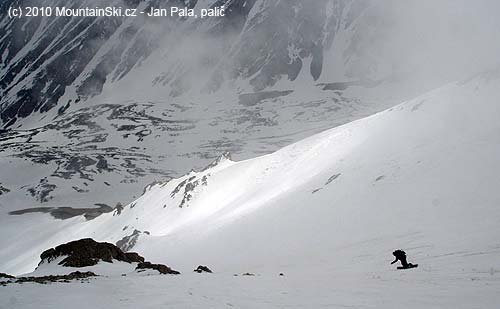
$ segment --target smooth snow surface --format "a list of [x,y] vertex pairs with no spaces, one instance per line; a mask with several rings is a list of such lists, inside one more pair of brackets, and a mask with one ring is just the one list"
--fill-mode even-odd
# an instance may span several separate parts
[[[332,307],[381,308],[496,308],[500,303],[500,193],[500,110],[497,105],[500,94],[500,74],[496,72],[481,75],[467,81],[448,85],[375,115],[318,134],[268,155],[236,163],[223,157],[217,165],[168,182],[151,185],[141,197],[118,212],[103,215],[91,221],[78,218],[68,221],[53,221],[46,215],[33,214],[28,231],[16,230],[15,244],[8,245],[4,238],[1,242],[0,271],[17,274],[33,271],[41,251],[66,241],[87,237],[114,243],[136,230],[141,232],[133,249],[153,262],[165,263],[184,274],[177,276],[111,276],[98,278],[88,283],[57,284],[48,286],[28,285],[11,285],[0,288],[0,307],[49,308],[56,304],[80,303],[86,307],[175,308],[274,308],[278,307],[305,308]],[[398,271],[390,263],[394,249],[406,250],[409,262],[420,264],[417,269]],[[208,266],[216,272],[211,275],[191,274],[192,270],[199,264]],[[60,232],[39,238],[35,244],[33,236],[50,227]],[[13,230],[20,219],[13,218],[5,230]],[[255,273],[252,277],[240,276],[245,272]]]
[[494,281],[489,274],[467,273],[472,279],[465,280],[461,276],[440,271],[401,272],[386,269],[362,272],[351,269],[344,271],[335,271],[326,267],[322,272],[291,274],[280,277],[274,272],[251,277],[222,274],[202,275],[189,273],[178,276],[168,276],[154,275],[150,276],[104,277],[93,279],[88,283],[75,282],[46,285],[34,284],[12,285],[0,288],[0,308],[38,308],[42,309],[63,308],[214,308],[455,308],[498,308],[498,281]]

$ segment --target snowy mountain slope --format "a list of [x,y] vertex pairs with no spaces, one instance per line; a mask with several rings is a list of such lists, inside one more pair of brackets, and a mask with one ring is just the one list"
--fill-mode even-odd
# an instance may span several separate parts
[[[500,243],[494,237],[499,234],[499,116],[500,74],[498,69],[460,82],[447,83],[498,65],[498,3],[486,0],[479,5],[464,1],[416,2],[314,1],[162,1],[164,6],[179,4],[201,7],[224,3],[230,7],[230,17],[223,20],[114,20],[110,19],[10,20],[4,17],[7,6],[27,1],[3,1],[0,5],[0,122],[0,131],[0,271],[15,274],[32,273],[45,249],[82,237],[112,242],[126,250],[137,251],[156,263],[166,263],[184,274],[176,279],[136,276],[131,265],[101,265],[95,270],[105,275],[86,285],[76,284],[35,287],[0,287],[0,308],[52,307],[55,302],[73,307],[76,292],[87,306],[135,307],[373,307],[445,308],[498,307]],[[390,264],[392,250],[405,249],[410,262],[421,264],[417,270],[398,272]],[[214,269],[213,277],[190,274],[199,263]],[[36,270],[36,274],[72,271],[52,264]],[[54,4],[95,5],[95,0],[78,1],[47,1]],[[157,5],[160,1],[125,1],[132,6]],[[231,151],[206,168],[201,168],[225,151]],[[257,276],[240,276],[247,271]]]
[[0,203],[3,213],[35,207],[65,207],[88,208],[103,204],[114,207],[119,203],[127,204],[141,194],[142,188],[151,182],[176,177],[191,168],[201,168],[210,162],[222,152],[230,151],[237,160],[272,152],[290,143],[335,125],[339,125],[377,111],[384,106],[391,106],[392,99],[381,103],[371,98],[360,100],[351,94],[314,87],[303,91],[273,92],[253,94],[217,96],[205,100],[206,106],[182,100],[171,102],[163,100],[158,101],[132,102],[125,104],[100,104],[69,112],[50,124],[28,130],[14,130],[3,134],[0,139],[0,163],[4,172],[0,176],[0,182],[10,192],[1,196]]
[[[397,308],[402,306],[406,308],[469,308],[474,307],[495,308],[498,303],[496,295],[497,287],[478,278],[475,274],[471,274],[472,280],[465,281],[446,277],[435,272],[407,273],[384,270],[360,274],[353,270],[345,272],[331,272],[329,268],[324,268],[322,272],[294,274],[286,273],[284,277],[277,276],[275,272],[251,276],[182,274],[181,276],[152,276],[142,277],[127,275],[127,277],[101,277],[84,284],[77,282],[52,285],[11,285],[0,289],[0,304],[6,307],[31,308],[53,308],[54,303],[75,307],[84,306],[115,308],[208,308],[236,307],[241,308],[299,308],[312,307],[343,308],[347,307],[370,308]],[[76,294],[82,302],[75,303]]]
[[[298,274],[304,272],[315,274],[325,269],[360,275],[387,271],[391,250],[400,247],[408,251],[410,261],[420,263],[418,278],[425,282],[425,274],[436,272],[444,278],[466,284],[472,275],[497,286],[499,243],[493,236],[498,234],[500,215],[497,205],[500,199],[495,190],[500,182],[497,159],[500,152],[498,141],[499,115],[496,102],[499,92],[500,75],[496,72],[479,76],[464,82],[451,84],[372,116],[321,133],[286,147],[272,154],[244,161],[234,162],[225,157],[203,171],[190,173],[180,178],[150,186],[140,198],[128,205],[90,221],[77,217],[67,220],[53,221],[48,214],[28,214],[23,219],[13,215],[2,222],[4,234],[1,271],[17,274],[32,271],[38,261],[38,254],[46,248],[78,238],[87,237],[114,243],[119,241],[155,262],[164,262],[183,272],[201,263],[209,265],[223,273],[250,271],[262,273],[284,271]],[[14,243],[8,242],[14,237],[18,240]]]
[[[80,208],[115,207],[118,203],[125,204],[139,196],[144,186],[156,180],[177,177],[187,169],[206,165],[225,150],[240,159],[272,152],[290,143],[330,127],[362,117],[390,106],[390,102],[358,99],[356,95],[344,96],[341,89],[323,89],[325,85],[315,85],[310,66],[314,54],[314,70],[319,70],[322,51],[318,44],[331,46],[333,38],[351,24],[363,9],[363,5],[351,5],[349,1],[318,1],[306,6],[299,2],[240,1],[113,1],[115,5],[147,7],[185,4],[196,9],[225,4],[228,8],[226,17],[222,19],[108,18],[60,18],[8,19],[3,13],[0,25],[6,31],[0,42],[1,67],[0,108],[3,126],[10,131],[0,133],[0,183],[10,193],[0,196],[0,207],[4,213],[38,207],[52,208],[67,207]],[[43,5],[75,7],[94,6],[98,1],[50,1]],[[22,6],[27,1],[8,1]],[[337,69],[326,67],[320,72]],[[259,80],[257,88],[251,80]],[[280,20],[280,28],[273,27]],[[277,86],[276,81],[287,81]]]
[[[353,307],[462,308],[479,307],[494,308],[500,300],[497,291],[500,283],[498,258],[500,245],[495,237],[500,231],[500,198],[495,189],[500,185],[498,158],[500,153],[497,99],[500,94],[500,74],[496,71],[457,83],[453,83],[374,115],[315,135],[268,155],[234,163],[225,155],[204,170],[190,173],[180,178],[150,186],[140,198],[128,205],[90,221],[79,218],[53,221],[49,215],[31,214],[23,218],[11,216],[2,225],[3,233],[0,271],[15,273],[31,272],[38,261],[38,254],[47,248],[76,238],[87,237],[114,242],[121,240],[154,262],[166,262],[184,273],[178,277],[139,276],[119,265],[108,270],[119,268],[119,274],[109,273],[86,284],[76,283],[45,286],[24,285],[21,289],[12,284],[0,289],[1,306],[34,307],[47,308],[56,301],[62,304],[73,303],[75,293],[90,299],[85,303],[97,306],[154,308],[160,306],[189,307],[321,307]],[[409,261],[420,265],[416,270],[400,272],[390,265],[392,251],[397,248],[407,250]],[[190,272],[200,263],[209,265],[216,274],[202,276]],[[71,269],[57,268],[56,272],[65,272]],[[246,271],[256,276],[241,276]]]
[[[174,192],[179,183],[175,181],[154,187],[120,215],[128,227],[151,233],[140,237],[135,249],[152,258],[164,259],[183,267],[188,267],[202,256],[204,260],[220,269],[235,271],[241,264],[267,270],[273,265],[300,265],[306,262],[318,266],[332,259],[340,266],[349,262],[339,262],[336,253],[343,248],[366,242],[371,249],[373,239],[380,243],[379,254],[400,246],[418,247],[415,258],[432,264],[430,257],[461,251],[464,258],[457,257],[456,262],[485,271],[496,266],[493,259],[498,253],[498,244],[492,236],[497,234],[499,216],[498,207],[499,197],[494,192],[500,181],[496,163],[499,151],[496,99],[499,79],[497,75],[493,81],[490,76],[477,78],[464,84],[452,84],[381,113],[314,136],[267,156],[227,165],[220,169],[187,176],[188,182],[182,187],[191,197],[186,206]],[[114,240],[127,233],[114,236],[111,216],[102,216],[91,224],[102,223],[103,233],[112,232],[104,238]],[[373,256],[357,265],[366,268],[382,266],[385,262]],[[187,190],[189,183],[202,182],[192,193]],[[92,237],[98,237],[102,232],[93,231]],[[220,259],[221,253],[230,254],[228,258]],[[361,255],[362,248],[352,249]],[[347,256],[354,252],[345,248]],[[202,186],[205,175],[207,186]]]
[[[223,152],[230,151],[235,159],[239,160],[273,152],[286,145],[327,129],[380,111],[452,80],[460,79],[472,72],[491,67],[500,50],[490,42],[497,42],[497,25],[492,22],[477,23],[481,11],[496,12],[494,1],[462,10],[452,1],[430,7],[417,1],[409,6],[396,2],[382,2],[327,0],[315,1],[147,1],[115,1],[111,3],[142,7],[186,4],[197,9],[225,3],[229,9],[225,19],[158,19],[144,18],[114,19],[9,19],[3,14],[10,4],[21,5],[27,1],[2,1],[0,28],[6,31],[0,39],[0,122],[8,131],[0,131],[0,213],[41,207],[48,212],[62,207],[83,208],[93,212],[107,211],[119,204],[127,204],[141,194],[143,187],[152,182],[182,175],[187,169],[203,167]],[[44,5],[92,6],[99,1],[47,1]]]

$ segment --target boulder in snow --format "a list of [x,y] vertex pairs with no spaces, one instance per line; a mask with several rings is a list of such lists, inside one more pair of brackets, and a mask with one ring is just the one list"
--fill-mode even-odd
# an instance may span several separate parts
[[199,265],[194,271],[195,272],[200,273],[204,272],[211,273],[213,272],[206,266]]
[[58,265],[69,267],[83,267],[96,265],[100,260],[111,263],[115,260],[131,263],[135,262],[139,263],[144,262],[144,258],[136,253],[125,253],[119,248],[112,244],[104,242],[98,242],[89,238],[74,241],[46,250],[40,255],[41,261],[39,265],[45,262],[51,263],[50,262],[60,257],[66,257]]
[[136,270],[145,269],[151,269],[156,270],[162,274],[174,274],[176,275],[181,273],[165,265],[161,264],[153,264],[150,262],[142,262],[137,265]]

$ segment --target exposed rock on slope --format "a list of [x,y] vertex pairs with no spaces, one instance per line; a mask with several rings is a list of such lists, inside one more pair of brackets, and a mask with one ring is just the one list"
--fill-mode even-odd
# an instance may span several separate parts
[[0,273],[0,278],[6,278],[10,279],[15,278],[15,277],[4,273]]
[[39,265],[43,264],[45,262],[49,263],[54,260],[60,257],[67,256],[58,264],[67,267],[83,267],[96,265],[100,260],[107,262],[112,263],[112,259],[129,263],[135,262],[138,263],[144,262],[144,258],[136,253],[125,253],[114,245],[106,242],[99,243],[89,238],[87,238],[60,245],[54,248],[49,249],[45,251],[40,255],[41,261]]
[[199,265],[194,271],[194,272],[201,273],[203,272],[212,273],[212,272],[207,266]]
[[[49,249],[43,252],[40,256],[42,260],[39,265],[50,262],[62,257],[66,257],[57,264],[66,267],[84,267],[97,265],[101,261],[111,263],[115,260],[130,263],[138,263],[136,269],[140,271],[148,269],[156,270],[162,274],[179,274],[181,273],[165,265],[161,264],[153,264],[147,261],[137,253],[133,252],[124,252],[118,247],[112,244],[104,242],[97,242],[90,238],[86,238],[60,245],[54,248]],[[36,277],[32,277],[29,281],[44,283],[46,281],[71,280],[71,278],[57,277],[49,276],[48,278]],[[74,277],[78,279],[80,277]]]
[[181,273],[165,265],[161,264],[153,264],[150,262],[142,262],[144,263],[139,263],[136,268],[136,270],[140,270],[151,269],[156,270],[162,274],[174,274],[176,275]]
[[[24,277],[20,277],[15,280],[11,280],[4,282],[0,283],[0,284],[4,286],[10,283],[19,283],[21,284],[27,282],[32,282],[42,284],[46,284],[50,282],[70,282],[70,280],[86,279],[92,277],[99,276],[94,273],[89,271],[85,272],[76,271],[66,275],[52,275],[35,277],[35,276]],[[10,275],[9,279],[14,279],[16,278]]]

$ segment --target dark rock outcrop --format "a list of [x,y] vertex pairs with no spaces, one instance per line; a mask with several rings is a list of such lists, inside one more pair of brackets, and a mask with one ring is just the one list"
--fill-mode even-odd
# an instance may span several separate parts
[[174,274],[176,275],[181,273],[165,265],[161,264],[153,264],[150,262],[142,262],[137,265],[136,270],[140,270],[143,269],[143,270],[147,269],[151,269],[156,270],[162,274]]
[[130,260],[135,262],[140,263],[145,261],[144,257],[140,256],[138,253],[134,252],[124,252],[125,256]]
[[[0,185],[0,196],[3,194],[9,193],[10,191],[10,189],[6,188],[1,185],[1,182]],[[1,131],[0,133],[1,135]]]
[[204,272],[211,273],[213,272],[206,266],[199,265],[194,271],[195,272],[200,273]]
[[144,262],[144,258],[136,253],[125,253],[113,244],[102,242],[97,242],[89,238],[77,240],[46,250],[40,255],[41,261],[39,265],[44,262],[50,262],[61,256],[67,256],[58,264],[67,267],[83,267],[96,265],[100,260],[107,262],[112,263],[112,259],[129,263],[135,262],[139,263]]
[[28,277],[19,277],[16,281],[12,280],[7,282],[3,282],[2,286],[10,283],[21,283],[32,282],[42,284],[46,284],[50,282],[70,282],[70,280],[86,279],[86,278],[99,276],[94,273],[89,271],[85,272],[76,271],[66,275],[53,275],[36,277],[32,276]]
[[11,279],[15,278],[15,277],[4,273],[0,273],[0,278],[4,278]]

